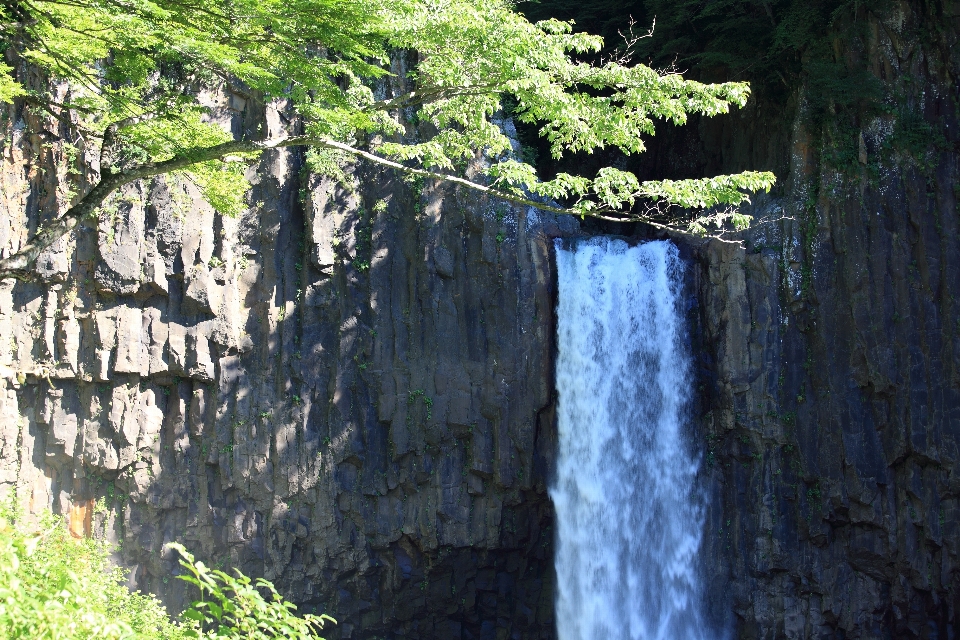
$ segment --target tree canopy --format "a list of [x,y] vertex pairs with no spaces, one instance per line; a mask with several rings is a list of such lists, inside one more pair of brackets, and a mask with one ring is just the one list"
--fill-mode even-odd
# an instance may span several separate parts
[[[76,196],[68,209],[44,228],[18,253],[0,261],[0,274],[24,273],[41,251],[95,212],[112,192],[133,180],[175,172],[190,178],[219,212],[233,216],[245,210],[244,159],[270,148],[306,145],[320,153],[358,156],[410,173],[453,182],[512,201],[554,211],[616,220],[642,219],[638,201],[699,209],[744,203],[750,192],[770,188],[775,176],[766,172],[750,172],[704,179],[647,181],[611,166],[590,177],[561,173],[551,180],[539,180],[533,167],[513,157],[510,140],[497,124],[504,100],[511,99],[513,117],[537,128],[554,156],[614,146],[626,153],[641,153],[658,119],[682,125],[690,114],[719,115],[746,102],[750,88],[744,83],[703,84],[621,58],[584,62],[603,47],[599,37],[574,32],[571,24],[553,19],[530,23],[505,0],[19,0],[0,0],[0,28],[6,48],[6,65],[0,63],[0,101],[21,100],[75,126],[87,150],[99,150],[98,179]],[[302,122],[302,134],[280,138],[236,138],[208,120],[199,98],[201,89],[219,81],[237,82],[260,101],[286,100]],[[392,96],[383,81],[392,72],[391,56],[403,51],[412,90]],[[736,213],[699,217],[684,225],[688,231],[703,232],[705,220],[733,219],[734,226],[747,225],[749,218]],[[405,121],[431,122],[437,133],[425,141],[407,133]],[[485,155],[485,177],[468,179],[464,170],[467,160]],[[44,72],[46,85],[30,86],[19,79],[28,64]],[[68,88],[55,100],[51,82]]]

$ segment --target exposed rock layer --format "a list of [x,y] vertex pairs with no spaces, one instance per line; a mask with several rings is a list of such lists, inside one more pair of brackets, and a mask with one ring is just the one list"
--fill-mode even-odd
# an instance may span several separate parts
[[[208,562],[267,577],[308,610],[327,610],[343,621],[336,633],[352,638],[552,638],[553,630],[552,513],[544,491],[553,455],[552,392],[553,273],[549,237],[579,233],[575,223],[504,207],[360,166],[354,187],[309,174],[293,150],[268,153],[253,170],[252,210],[237,221],[217,216],[190,186],[163,180],[129,186],[106,210],[98,230],[85,226],[41,256],[38,283],[7,282],[0,287],[0,482],[38,509],[48,505],[70,517],[71,529],[121,543],[117,559],[133,568],[131,582],[179,605],[185,592],[169,579],[177,567],[162,545],[179,539]],[[960,351],[957,188],[957,8],[903,4],[871,22],[865,50],[836,39],[839,59],[862,60],[947,142],[918,152],[896,147],[896,114],[860,123],[856,167],[836,170],[822,160],[838,143],[814,136],[801,99],[785,106],[754,102],[743,112],[666,135],[650,153],[661,167],[704,173],[773,167],[783,180],[774,196],[756,201],[755,213],[774,222],[754,228],[743,245],[680,240],[690,268],[691,336],[699,352],[698,419],[710,509],[704,565],[712,583],[713,613],[739,637],[947,637],[960,634]],[[71,131],[18,107],[2,111],[0,252],[12,252],[88,178],[64,171]],[[241,94],[225,90],[209,98],[216,118],[233,131],[279,131],[284,121],[275,109],[254,114]],[[935,19],[947,26],[923,43],[914,34]]]
[[[178,564],[163,545],[179,539],[209,563],[267,577],[304,609],[331,612],[342,621],[334,634],[353,638],[549,637],[553,635],[552,518],[545,492],[545,461],[552,447],[551,421],[539,418],[551,399],[552,272],[549,236],[576,229],[576,223],[467,198],[435,186],[401,182],[392,174],[351,167],[349,186],[305,171],[299,155],[289,150],[268,153],[252,171],[251,211],[240,220],[217,216],[191,186],[167,178],[130,186],[106,206],[97,231],[87,226],[46,253],[38,265],[40,283],[6,282],[0,291],[0,359],[3,369],[1,483],[38,509],[46,505],[69,516],[72,531],[100,536],[120,545],[117,560],[132,568],[131,584],[158,594],[176,608],[188,594],[172,579]],[[57,212],[82,176],[63,176],[62,158],[73,137],[58,124],[14,107],[6,112],[3,163],[2,251],[14,252],[36,225]],[[241,99],[227,90],[210,96],[214,117],[232,130],[248,128],[277,133],[283,124],[275,108],[259,114],[235,109]]]
[[[837,61],[871,71],[893,98],[888,112],[855,124],[853,163],[837,163],[851,142],[822,135],[802,99],[789,106],[753,103],[732,122],[718,119],[682,134],[700,141],[680,154],[661,153],[663,165],[709,173],[754,167],[775,169],[783,182],[773,198],[760,198],[753,209],[760,219],[776,221],[754,226],[742,246],[713,242],[691,247],[698,312],[692,314],[694,340],[700,344],[700,413],[705,463],[703,481],[712,495],[705,564],[713,574],[714,611],[742,638],[945,638],[960,635],[960,313],[960,217],[957,206],[960,127],[957,97],[959,8],[903,2],[881,16],[867,12],[863,40],[835,38]],[[919,145],[910,145],[906,127],[927,132]]]

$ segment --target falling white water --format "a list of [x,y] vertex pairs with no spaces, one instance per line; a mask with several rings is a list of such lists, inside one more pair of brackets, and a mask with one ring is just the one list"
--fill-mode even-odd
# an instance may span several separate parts
[[703,621],[697,562],[705,513],[694,483],[699,461],[688,446],[685,421],[692,373],[684,340],[681,300],[682,265],[676,246],[663,240],[632,247],[619,240],[596,238],[567,249],[557,240],[557,263],[559,284],[557,368],[559,450],[557,478],[550,492],[558,520],[558,545],[556,550],[558,635],[560,640],[697,640],[711,637]]

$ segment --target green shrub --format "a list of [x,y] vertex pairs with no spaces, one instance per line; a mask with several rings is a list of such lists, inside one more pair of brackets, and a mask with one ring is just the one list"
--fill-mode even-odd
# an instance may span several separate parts
[[70,535],[62,519],[49,513],[41,514],[30,527],[6,504],[0,508],[0,636],[7,638],[27,638],[41,640],[152,638],[183,638],[184,630],[169,618],[164,608],[154,596],[130,591],[124,584],[124,570],[109,567],[105,544],[89,539],[77,540]]
[[[307,614],[300,618],[295,615],[296,606],[284,600],[269,581],[258,579],[254,581],[235,569],[236,576],[217,570],[211,570],[192,556],[182,545],[175,543],[170,545],[184,557],[179,563],[189,573],[178,577],[198,587],[202,599],[194,602],[182,615],[193,624],[187,632],[188,637],[219,639],[268,640],[276,638],[295,640],[307,640],[319,637],[314,634],[323,628],[326,621],[337,622],[325,613],[319,616]],[[269,599],[264,599],[259,589],[268,591]]]
[[[178,620],[173,620],[155,596],[132,592],[125,586],[125,570],[110,566],[107,546],[102,542],[72,538],[62,518],[48,512],[28,519],[7,504],[0,503],[0,637],[39,640],[120,639],[135,638],[144,640],[198,638],[211,639],[240,638],[258,640],[272,638],[303,640],[315,639],[326,621],[336,622],[328,615],[296,617],[296,607],[282,598],[270,582],[260,579],[253,581],[238,571],[232,576],[221,571],[212,571],[178,544],[170,545],[184,557],[180,562],[186,573],[179,578],[198,587],[201,599],[190,606]],[[268,599],[262,596],[260,590],[267,591]]]

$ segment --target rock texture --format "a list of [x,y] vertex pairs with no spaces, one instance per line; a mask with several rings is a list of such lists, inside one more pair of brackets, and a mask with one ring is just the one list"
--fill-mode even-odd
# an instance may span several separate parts
[[[117,560],[133,568],[130,584],[158,593],[174,607],[186,597],[164,543],[179,539],[207,562],[266,577],[306,610],[331,612],[342,621],[334,633],[343,638],[553,638],[552,512],[546,494],[554,447],[552,404],[553,277],[550,237],[580,233],[574,222],[508,208],[362,166],[347,167],[347,181],[310,174],[297,152],[270,152],[252,169],[251,209],[242,219],[221,218],[187,184],[163,180],[129,186],[106,207],[97,229],[85,226],[41,256],[36,283],[0,283],[0,486],[38,509],[49,506],[69,517],[71,530],[117,542]],[[738,244],[677,239],[690,261],[690,318],[699,374],[696,419],[710,513],[703,554],[714,617],[738,638],[960,638],[960,373],[957,62],[960,10],[952,3],[902,3],[868,17],[862,39],[835,38],[837,60],[864,65],[900,98],[888,113],[857,123],[853,162],[840,168],[824,160],[843,150],[839,142],[816,134],[801,92],[785,105],[754,101],[741,114],[697,124],[660,138],[650,153],[657,170],[679,167],[701,175],[750,168],[773,168],[783,179],[776,193],[754,203],[760,223]],[[15,106],[0,111],[0,252],[8,256],[96,170],[96,162],[64,125]],[[281,104],[259,113],[237,88],[225,87],[209,96],[213,117],[234,133],[278,131],[289,125]],[[903,142],[905,104],[936,141]],[[79,154],[88,173],[66,172],[66,154]]]
[[[216,215],[193,187],[168,178],[131,185],[105,206],[98,230],[87,226],[46,253],[37,265],[38,283],[5,281],[0,288],[0,430],[0,485],[38,509],[48,506],[66,515],[75,534],[92,533],[118,545],[117,560],[132,569],[130,585],[157,593],[176,609],[188,595],[176,580],[177,561],[163,546],[178,539],[209,563],[268,578],[304,610],[331,612],[341,621],[332,635],[345,638],[544,638],[553,636],[552,514],[545,494],[545,470],[553,439],[550,419],[539,416],[551,401],[552,270],[549,237],[576,229],[576,223],[472,199],[432,184],[408,183],[368,167],[347,167],[347,183],[309,173],[296,151],[269,152],[250,172],[253,184],[248,214],[237,220]],[[13,253],[39,223],[56,214],[88,175],[62,175],[73,137],[62,125],[16,106],[4,111],[0,251]],[[208,96],[214,118],[231,130],[279,133],[285,122],[281,104],[259,114],[246,110],[242,95],[227,87]]]
[[[755,226],[741,246],[714,242],[692,248],[698,312],[691,315],[699,348],[701,440],[705,453],[704,483],[712,497],[706,539],[715,612],[741,638],[944,638],[960,636],[960,309],[960,217],[957,206],[960,130],[957,102],[959,8],[936,8],[901,2],[884,15],[869,17],[864,48],[837,40],[837,59],[865,65],[899,98],[892,113],[861,122],[855,166],[838,168],[826,159],[842,150],[837,142],[816,135],[802,100],[773,121],[771,105],[752,104],[737,136],[701,127],[701,171],[708,165],[727,171],[749,164],[775,168],[785,182],[775,197],[758,201],[754,213],[772,223]],[[901,136],[906,111],[921,117],[927,137],[912,151]],[[940,34],[924,42],[916,36],[936,24]]]

